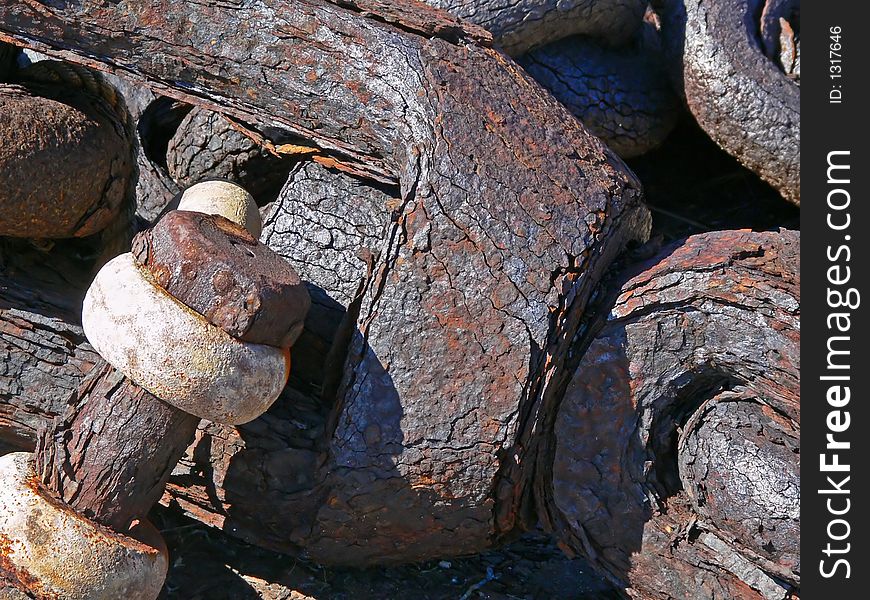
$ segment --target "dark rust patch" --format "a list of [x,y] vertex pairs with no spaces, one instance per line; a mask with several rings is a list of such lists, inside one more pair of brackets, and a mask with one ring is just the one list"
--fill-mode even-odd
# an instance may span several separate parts
[[300,334],[310,303],[308,292],[298,275],[284,259],[251,236],[245,229],[222,217],[187,211],[170,211],[152,229],[135,236],[132,250],[135,260],[153,275],[156,282],[177,299],[204,317],[211,323],[243,341],[288,348]]
[[110,527],[126,538],[133,520],[142,519],[161,495],[173,467],[193,438],[199,418],[174,408],[136,385],[102,360],[83,381],[72,397],[66,411],[38,433],[35,461],[37,476],[30,484],[34,490],[57,508],[77,513],[108,532]]
[[[759,568],[755,582],[784,595],[800,585],[798,537],[799,528],[800,316],[799,233],[782,229],[777,232],[726,231],[701,234],[675,243],[651,259],[630,267],[608,285],[608,312],[583,355],[556,415],[553,446],[548,451],[553,471],[541,486],[550,495],[543,517],[574,552],[591,557],[616,582],[629,583],[639,597],[700,598],[760,598],[733,569],[733,560]],[[717,569],[698,568],[704,563]]]

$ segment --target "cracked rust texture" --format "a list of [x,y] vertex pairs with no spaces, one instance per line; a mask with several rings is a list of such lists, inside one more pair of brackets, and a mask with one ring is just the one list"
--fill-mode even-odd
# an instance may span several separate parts
[[66,400],[75,390],[82,376],[91,369],[99,357],[87,343],[80,327],[65,320],[46,316],[5,304],[5,294],[0,296],[0,442],[32,450],[34,431],[43,420],[54,416],[62,411]]
[[[43,443],[38,455],[44,469],[54,477],[52,489],[75,508],[102,522],[123,530],[131,518],[143,516],[160,495],[171,468],[193,435],[198,419],[173,409],[114,373],[87,342],[79,323],[82,299],[93,274],[93,261],[101,243],[97,239],[59,241],[50,249],[36,249],[26,241],[0,238],[0,447],[4,452],[12,448],[34,451],[37,430],[43,430]],[[109,374],[80,387],[86,375],[100,372],[99,365]],[[55,439],[50,437],[55,430],[54,418],[60,418]],[[83,408],[78,405],[84,395],[90,398]]]
[[637,35],[634,43],[618,48],[607,48],[585,36],[574,36],[537,48],[518,58],[518,62],[589,128],[591,132],[603,140],[623,158],[639,156],[659,146],[675,126],[679,113],[679,102],[666,73],[663,56],[659,48],[658,34],[653,25],[644,23],[643,35]]
[[[615,581],[629,583],[638,597],[671,598],[687,597],[714,598],[725,592],[735,597],[757,598],[786,593],[772,578],[799,585],[796,540],[799,504],[799,233],[785,230],[765,233],[720,232],[697,235],[678,243],[624,279],[606,323],[584,355],[565,396],[556,423],[551,488],[552,502],[546,518],[561,534],[567,545],[605,567]],[[678,445],[678,428],[685,436]],[[739,582],[752,580],[755,587]]]
[[663,0],[662,27],[670,64],[674,67],[679,89],[684,91],[688,108],[699,124],[716,143],[780,192],[786,200],[800,205],[800,87],[762,52],[758,16],[761,11],[761,0]]
[[135,120],[138,144],[137,163],[139,174],[136,190],[137,216],[148,222],[154,222],[172,200],[181,192],[181,188],[170,176],[167,169],[165,148],[156,142],[167,142],[190,107],[186,104],[161,96],[155,96],[155,92],[144,86],[140,86],[125,78],[113,76],[120,83],[118,89]]
[[[318,560],[335,563],[397,562],[476,551],[515,526],[520,495],[534,476],[534,438],[548,433],[539,420],[552,413],[570,374],[566,361],[590,295],[610,262],[630,240],[644,239],[650,226],[637,181],[624,165],[509,59],[454,28],[442,37],[423,37],[408,25],[420,5],[401,3],[384,12],[356,12],[318,1],[288,3],[266,0],[213,5],[161,2],[116,5],[90,1],[61,5],[0,5],[0,31],[51,53],[128,72],[163,92],[253,121],[273,121],[322,148],[388,173],[398,180],[399,196],[371,216],[381,224],[360,294],[341,333],[350,341],[337,351],[348,355],[343,372],[339,372],[326,453],[318,457],[330,475],[318,484],[318,510],[313,521],[305,511],[263,525],[255,534],[276,544],[300,546]],[[229,511],[247,515],[276,512],[274,498],[295,501],[267,478],[264,492]],[[397,26],[387,23],[399,8],[405,11]]]
[[614,46],[626,43],[640,26],[646,3],[640,0],[422,0],[428,4],[445,10],[456,16],[479,25],[492,33],[496,42],[509,54],[518,55],[534,47],[577,34],[592,36]]
[[[451,231],[452,220],[438,228],[438,212],[412,211],[409,218],[417,233],[406,233],[396,261],[402,267],[419,259],[432,270],[412,285],[393,284],[377,268],[393,245],[395,208],[402,202],[387,190],[372,188],[311,162],[294,170],[276,205],[267,210],[263,239],[297,266],[302,276],[330,293],[345,306],[357,304],[359,330],[352,333],[348,363],[340,391],[335,433],[331,441],[330,493],[314,527],[308,552],[334,562],[392,561],[397,548],[406,556],[423,556],[438,542],[442,552],[470,552],[481,547],[493,532],[491,491],[497,479],[498,459],[514,435],[530,358],[542,358],[517,351],[530,348],[529,302],[513,285],[499,284],[487,297],[479,273],[511,268],[501,256],[491,266],[461,231]],[[390,301],[370,306],[380,286],[392,294]],[[549,324],[543,321],[532,344],[546,340]],[[462,277],[463,261],[471,261],[470,280]],[[385,507],[383,498],[394,498],[399,506]],[[369,540],[365,549],[353,544],[359,539]],[[392,321],[404,323],[401,327],[382,327]],[[475,315],[488,315],[490,325]],[[412,277],[421,267],[406,270]],[[416,340],[412,328],[421,332]]]
[[611,1],[501,0],[496,2],[475,0],[427,0],[431,4],[486,27],[499,39],[503,39],[508,53],[517,57],[517,61],[576,116],[597,136],[624,158],[641,155],[659,145],[676,125],[679,108],[679,101],[667,76],[658,32],[654,24],[643,19],[645,3],[632,0]]
[[138,386],[101,359],[69,400],[65,412],[39,430],[35,456],[37,473],[52,495],[86,518],[123,533],[128,532],[133,519],[144,519],[151,508],[160,498],[174,466],[192,441],[200,419],[173,407]]
[[698,416],[700,420],[690,431],[684,433],[679,455],[682,482],[698,513],[722,530],[729,533],[750,550],[795,572],[800,572],[800,505],[799,444],[799,432],[794,424],[769,407],[750,398],[723,398],[705,407]]
[[27,241],[0,237],[0,443],[28,450],[33,450],[35,428],[42,423],[60,413],[82,378],[100,358],[87,342],[80,326],[81,303],[90,278],[93,261],[84,261],[79,253],[93,254],[98,251],[95,240],[67,240],[59,242],[50,252],[36,251]]
[[166,157],[169,174],[178,185],[185,188],[205,179],[225,179],[237,183],[246,189],[260,205],[275,200],[287,178],[293,159],[271,154],[253,140],[236,129],[230,121],[217,112],[195,107],[182,121],[169,142]]
[[276,202],[263,209],[263,231],[260,240],[296,267],[304,279],[327,291],[334,300],[346,307],[352,303],[366,278],[388,228],[389,220],[383,217],[389,206],[398,204],[398,190],[373,187],[360,180],[339,174],[314,162],[305,162],[293,168]]

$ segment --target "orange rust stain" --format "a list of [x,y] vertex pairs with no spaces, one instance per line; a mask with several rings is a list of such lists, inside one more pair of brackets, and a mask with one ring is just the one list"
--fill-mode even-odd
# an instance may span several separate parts
[[345,84],[353,93],[362,104],[368,104],[371,100],[372,94],[366,91],[364,86],[358,81],[347,81]]
[[439,483],[434,478],[429,475],[417,475],[417,481],[411,486],[414,488],[431,488]]
[[4,581],[10,584],[17,589],[27,592],[33,593],[38,591],[45,593],[37,577],[32,576],[28,571],[17,566],[9,557],[12,551],[13,547],[12,541],[4,535],[0,534],[0,574],[2,574]]
[[486,433],[493,437],[497,436],[501,429],[501,424],[496,420],[492,418],[488,418],[485,422],[481,424],[481,429]]
[[66,503],[55,497],[39,479],[35,473],[25,481],[25,485],[29,488],[44,501],[49,504],[55,509],[69,515],[74,519],[84,522],[94,528],[95,532],[83,532],[87,537],[105,544],[120,544],[145,553],[159,553],[159,550],[155,549],[150,545],[128,535],[123,534],[101,524],[91,520],[76,511]]
[[502,125],[505,121],[505,117],[502,115],[497,113],[492,110],[488,109],[486,113],[487,118],[493,123],[498,125]]
[[331,157],[320,155],[313,155],[311,160],[328,168],[333,168],[337,170],[355,175],[363,174],[364,172],[349,165],[342,163]]
[[283,348],[282,350],[285,363],[285,371],[284,386],[286,386],[289,379],[291,368],[291,354],[289,348]]
[[319,151],[317,148],[308,146],[293,144],[282,144],[275,146],[275,151],[283,155],[302,155],[315,153]]

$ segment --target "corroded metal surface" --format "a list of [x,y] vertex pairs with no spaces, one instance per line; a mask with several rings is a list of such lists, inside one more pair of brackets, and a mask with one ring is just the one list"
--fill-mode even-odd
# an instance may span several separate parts
[[[783,597],[790,585],[800,585],[795,532],[799,531],[799,342],[800,294],[799,233],[790,231],[759,233],[735,231],[700,234],[672,246],[625,277],[606,324],[586,351],[568,389],[556,421],[548,519],[571,548],[593,556],[619,581],[632,583],[637,595],[661,593],[676,597],[714,598],[723,595],[744,598],[770,597],[759,588],[776,588]],[[705,574],[699,563],[721,565],[723,570]],[[740,564],[752,566],[739,573],[727,569]],[[710,534],[709,543],[697,542],[699,533]]]
[[725,393],[698,410],[681,437],[679,447],[679,463],[681,479],[697,513],[744,547],[792,572],[800,572],[800,499],[799,444],[800,432],[797,424],[777,412],[763,401],[742,395]]
[[[215,5],[160,2],[114,5],[86,0],[75,4],[0,7],[0,31],[78,58],[122,64],[160,90],[260,122],[277,121],[339,158],[394,178],[398,185],[372,194],[351,213],[362,231],[328,213],[350,199],[320,204],[304,194],[328,176],[305,168],[293,174],[274,222],[332,224],[342,238],[360,240],[364,248],[338,247],[342,266],[335,291],[350,299],[346,312],[334,307],[320,328],[326,375],[291,386],[266,415],[240,428],[206,425],[171,484],[171,494],[193,515],[260,544],[343,564],[397,562],[479,550],[542,514],[570,548],[586,554],[636,593],[750,598],[782,588],[769,573],[794,578],[769,558],[751,561],[716,529],[727,520],[697,519],[690,499],[680,493],[674,434],[719,387],[752,384],[751,395],[796,418],[796,332],[795,234],[740,234],[696,239],[628,278],[607,324],[585,356],[577,340],[593,339],[589,303],[601,300],[603,276],[626,243],[646,237],[649,223],[637,182],[618,160],[508,59],[453,22],[423,26],[413,3],[341,2],[285,2],[265,0]],[[277,233],[284,248],[296,244],[336,255],[327,238],[288,228]],[[754,355],[770,341],[778,353]],[[179,32],[178,22],[196,22],[197,27]],[[229,44],[223,34],[228,27],[238,33]],[[331,288],[317,298],[327,307]],[[734,339],[748,329],[756,338]],[[707,565],[724,565],[712,576]]]
[[735,158],[775,188],[789,201],[800,205],[800,87],[763,53],[759,36],[760,3],[753,0],[666,0],[663,4],[663,30],[678,86],[684,93],[689,110],[708,135]]
[[492,33],[495,40],[509,53],[515,55],[534,47],[576,34],[594,36],[616,45],[626,42],[639,27],[646,3],[640,0],[422,0],[428,4],[444,9],[451,13],[485,28]]
[[660,145],[675,126],[680,112],[679,101],[667,76],[664,59],[658,45],[658,33],[651,24],[645,23],[643,32],[634,43],[618,48],[612,48],[589,38],[577,36],[564,39],[533,50],[516,60],[591,130],[622,157],[627,158],[641,155]]
[[191,442],[200,419],[173,407],[139,387],[103,360],[91,371],[69,400],[66,410],[49,426],[41,429],[35,453],[36,472],[48,491],[84,517],[116,531],[127,531],[134,520],[142,520],[160,498],[173,467]]
[[129,141],[117,128],[115,117],[98,101],[76,90],[31,82],[27,87],[0,83],[0,138],[16,141],[0,145],[0,235],[39,238],[58,238],[90,235],[101,230],[117,217],[126,200],[127,185],[134,178],[134,167]]
[[209,322],[243,341],[286,348],[291,346],[301,332],[310,303],[308,292],[291,265],[268,247],[258,242],[243,228],[221,217],[181,210],[167,213],[155,226],[135,237],[132,250],[133,258],[152,274],[156,283],[177,299],[201,315]]
[[165,159],[170,176],[181,186],[188,186],[204,179],[220,178],[235,182],[242,186],[261,204],[274,200],[286,180],[293,162],[291,158],[266,149],[261,143],[240,131],[241,127],[220,113],[201,108],[194,108],[182,121],[168,143]]
[[[543,464],[536,456],[573,367],[571,349],[585,317],[588,301],[613,259],[628,244],[649,234],[649,218],[637,180],[611,152],[507,56],[482,44],[478,33],[418,3],[397,3],[254,0],[233,4],[155,2],[117,5],[87,0],[80,3],[46,6],[38,13],[23,4],[0,7],[2,33],[93,64],[96,58],[123,65],[158,91],[257,124],[276,123],[329,155],[335,165],[353,163],[355,173],[378,173],[395,182],[396,195],[383,204],[368,204],[378,232],[359,263],[360,284],[329,354],[348,358],[331,371],[337,383],[320,401],[330,409],[319,443],[303,452],[267,442],[263,422],[250,424],[266,444],[227,461],[223,451],[247,447],[239,432],[220,427],[195,457],[204,464],[191,468],[217,480],[200,484],[227,492],[234,533],[277,548],[302,549],[317,559],[338,563],[397,562],[480,550],[533,514],[535,500],[526,493]],[[280,475],[283,465],[299,465],[300,483],[278,476],[262,477],[264,460]],[[198,494],[206,488],[193,486],[189,506],[207,518]],[[299,209],[314,224],[329,219],[315,207]],[[294,429],[275,420],[266,428]],[[177,23],[197,23],[181,32]]]
[[114,258],[100,270],[85,297],[82,312],[83,329],[89,341],[102,357],[137,384],[176,408],[203,418],[227,424],[245,423],[262,414],[277,398],[286,382],[290,367],[288,350],[265,345],[242,342],[207,322],[151,281],[145,272],[136,265],[131,255],[127,253]]
[[159,533],[145,520],[128,537],[96,525],[40,491],[33,468],[32,455],[25,453],[13,453],[0,457],[0,576],[20,585],[39,598],[66,600],[116,600],[123,597],[132,600],[153,600],[160,593],[168,566],[167,552]]

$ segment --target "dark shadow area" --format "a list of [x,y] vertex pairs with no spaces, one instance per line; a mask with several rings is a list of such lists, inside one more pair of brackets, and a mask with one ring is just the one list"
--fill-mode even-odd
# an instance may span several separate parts
[[679,434],[699,408],[707,401],[724,391],[733,389],[741,383],[732,375],[718,370],[708,363],[693,366],[690,371],[682,373],[674,379],[674,387],[672,395],[664,396],[653,403],[656,412],[653,424],[650,428],[651,435],[647,443],[649,453],[655,457],[654,471],[649,479],[649,483],[655,487],[659,497],[665,500],[681,492],[683,487],[678,466],[679,453],[678,442]]
[[81,321],[81,305],[87,288],[94,276],[93,267],[101,251],[99,234],[87,238],[56,240],[31,240],[16,238],[0,237],[0,308],[6,309],[15,308],[78,325]]
[[184,118],[191,112],[193,106],[171,98],[161,96],[152,101],[143,112],[137,124],[137,129],[145,156],[156,165],[165,171],[167,167],[167,150],[170,141],[175,134]]
[[799,229],[800,209],[782,198],[777,192],[716,145],[688,115],[683,115],[677,127],[661,147],[643,156],[626,161],[643,183],[647,203],[653,215],[653,236],[660,236],[664,243],[705,231],[748,228],[757,231],[781,227]]
[[468,593],[468,598],[515,599],[615,600],[620,597],[616,590],[597,576],[591,566],[582,558],[567,558],[551,537],[539,531],[526,534],[509,544],[469,557],[434,560],[400,566],[359,569],[323,566],[306,559],[268,551],[248,544],[188,518],[175,508],[157,507],[149,516],[162,532],[170,551],[170,569],[161,600],[189,600],[199,598],[212,600],[258,599],[379,600],[387,598],[399,600],[455,600]]
[[139,119],[137,128],[145,158],[182,189],[199,182],[217,179],[228,180],[243,186],[261,207],[276,199],[298,157],[292,153],[282,153],[276,150],[284,144],[306,149],[298,139],[276,128],[268,128],[265,134],[257,126],[166,97],[159,97],[148,105]]
[[77,240],[39,241],[0,237],[0,441],[16,449],[33,450],[36,426],[62,411],[67,399],[98,358],[86,341],[80,326],[82,299],[93,276],[92,267],[100,246],[97,237]]

